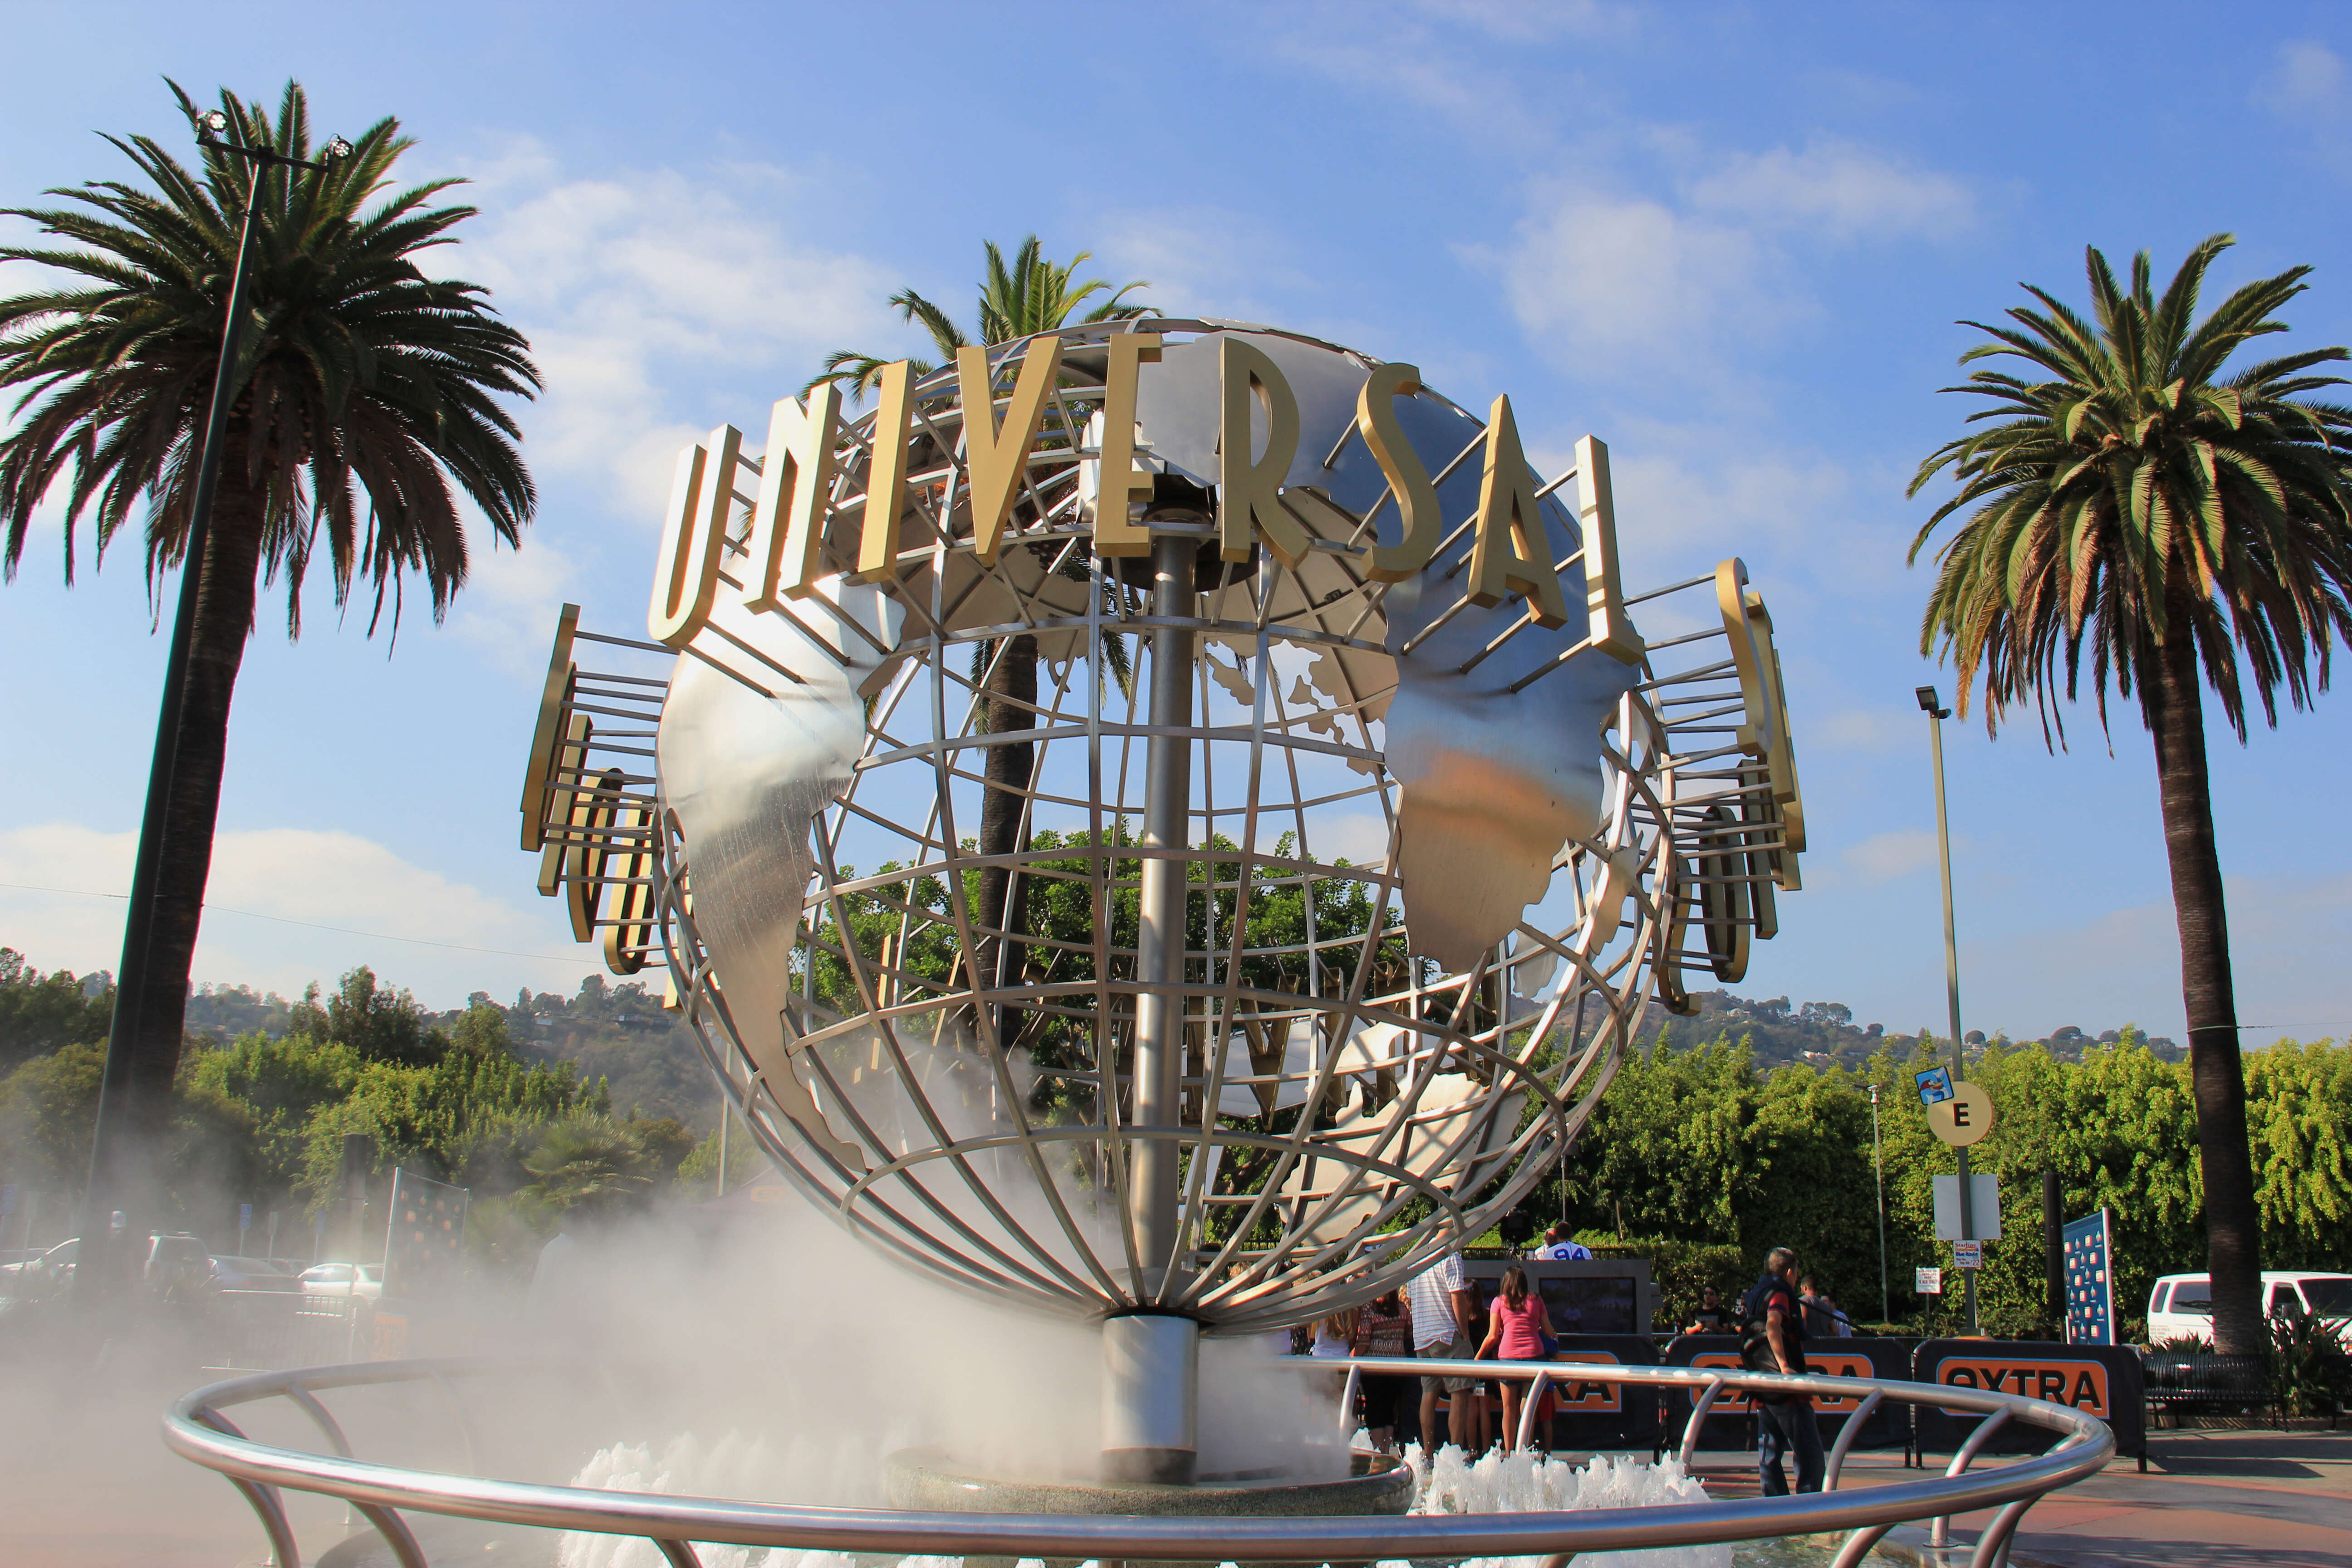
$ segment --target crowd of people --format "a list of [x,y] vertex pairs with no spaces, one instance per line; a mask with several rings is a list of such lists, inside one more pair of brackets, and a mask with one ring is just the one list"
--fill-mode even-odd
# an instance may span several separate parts
[[[1471,1284],[1458,1253],[1450,1253],[1364,1309],[1350,1308],[1318,1320],[1307,1330],[1307,1353],[1316,1358],[1411,1357],[1425,1362],[1550,1360],[1559,1342],[1542,1295],[1517,1263],[1506,1268],[1490,1300]],[[1367,1373],[1360,1379],[1365,1427],[1377,1448],[1393,1453],[1407,1440],[1452,1442],[1475,1454],[1516,1446],[1529,1382],[1434,1370],[1413,1376]],[[1798,1274],[1794,1250],[1781,1247],[1769,1253],[1764,1273],[1735,1307],[1709,1284],[1681,1332],[1742,1336],[1741,1363],[1751,1371],[1801,1374],[1806,1371],[1806,1340],[1851,1337],[1853,1323],[1812,1276]],[[1820,1490],[1824,1470],[1823,1451],[1810,1394],[1793,1393],[1756,1399],[1759,1478],[1764,1496],[1789,1495],[1784,1460],[1794,1460],[1798,1492]],[[1530,1261],[1590,1259],[1590,1251],[1556,1226],[1528,1257]],[[1545,1447],[1554,1412],[1554,1394],[1547,1387],[1533,1426],[1535,1447]]]

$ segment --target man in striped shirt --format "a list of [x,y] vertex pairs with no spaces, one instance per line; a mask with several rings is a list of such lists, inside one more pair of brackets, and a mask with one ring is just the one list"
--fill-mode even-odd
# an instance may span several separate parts
[[[1425,1359],[1473,1359],[1475,1346],[1468,1329],[1475,1311],[1475,1301],[1466,1284],[1459,1253],[1449,1252],[1411,1280],[1407,1293],[1416,1356]],[[1419,1428],[1425,1450],[1435,1454],[1436,1405],[1441,1391],[1450,1394],[1450,1437],[1466,1449],[1485,1430],[1483,1385],[1477,1378],[1423,1375]]]

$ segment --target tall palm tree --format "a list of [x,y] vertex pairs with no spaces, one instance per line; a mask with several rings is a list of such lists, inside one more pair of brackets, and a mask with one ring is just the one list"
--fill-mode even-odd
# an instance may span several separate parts
[[1979,369],[1958,390],[1992,400],[1969,420],[1986,426],[1946,443],[1921,464],[1911,495],[1948,467],[1961,488],[1916,534],[1913,562],[1948,517],[1972,508],[1946,542],[1922,626],[1922,648],[1955,658],[1963,709],[1981,671],[1989,731],[2010,704],[2034,699],[2048,742],[2063,743],[2057,697],[2074,698],[2086,646],[2103,727],[2108,683],[2137,703],[2153,739],[2181,956],[2219,1349],[2259,1354],[2267,1342],[2259,1313],[2261,1253],[2221,878],[2212,830],[2202,693],[2209,685],[2242,744],[2248,731],[2243,679],[2250,674],[2266,721],[2275,726],[2279,688],[2300,709],[2326,686],[2334,635],[2352,636],[2352,410],[2303,395],[2346,381],[2309,371],[2351,356],[2340,346],[2308,351],[2222,373],[2248,340],[2288,330],[2273,312],[2304,289],[2305,266],[2242,286],[2200,323],[2193,321],[2205,272],[2233,238],[2219,234],[2196,246],[2158,299],[2145,251],[2135,258],[2126,291],[2096,248],[2086,252],[2094,321],[2028,285],[2042,309],[2011,308],[2008,325],[1965,322],[1990,336],[1961,361],[2008,355],[2032,367],[2021,375]]
[[[991,346],[1064,327],[1085,300],[1111,288],[1104,279],[1074,279],[1092,253],[1081,251],[1065,264],[1044,258],[1037,236],[1024,238],[1009,268],[995,242],[984,242],[985,265],[978,308],[980,342]],[[986,733],[1000,734],[1034,728],[1039,650],[1034,637],[1013,637],[1002,648],[990,642],[975,646],[975,672],[986,693],[981,721]],[[1034,773],[1034,745],[1025,742],[986,748],[977,850],[982,858],[1008,858],[1021,848],[1021,820]],[[1005,863],[984,864],[977,888],[981,924],[1001,928],[1014,939],[1027,930],[1025,889]],[[923,324],[945,363],[971,342],[946,311],[909,288],[889,298],[904,320]],[[1019,981],[1018,942],[982,936],[976,941],[971,977],[977,989]],[[827,381],[844,382],[859,395],[874,390],[887,360],[850,349],[831,353],[809,389]],[[1082,322],[1130,320],[1155,313],[1148,307],[1125,303],[1127,294],[1150,284],[1130,280],[1079,319]],[[1000,1008],[997,1037],[1008,1046],[1022,1033],[1019,1013]],[[1106,638],[1107,664],[1123,657],[1123,640]],[[917,358],[911,367],[919,377],[939,367]]]
[[[502,395],[531,395],[540,384],[522,335],[496,318],[478,286],[426,276],[415,259],[475,209],[429,205],[456,180],[391,189],[391,168],[412,142],[388,117],[354,140],[350,154],[316,169],[255,168],[244,158],[207,149],[201,170],[188,170],[150,137],[108,138],[145,179],[47,191],[71,205],[5,209],[68,242],[65,247],[0,247],[0,259],[35,262],[50,273],[31,291],[0,301],[0,384],[19,389],[16,428],[0,442],[0,576],[14,578],[36,508],[63,490],[66,581],[73,582],[79,524],[89,512],[99,561],[119,529],[142,510],[150,591],[174,563],[202,574],[160,857],[148,966],[122,1081],[134,1151],[162,1129],[178,1058],[189,969],[206,887],[233,688],[255,619],[257,576],[285,581],[289,637],[299,633],[300,590],[316,548],[326,548],[338,607],[363,584],[372,635],[388,605],[396,629],[406,574],[421,575],[438,621],[467,574],[468,546],[451,479],[511,546],[537,500]],[[256,210],[236,398],[227,419],[216,495],[201,561],[184,563],[204,419],[219,363],[241,216]],[[308,161],[311,137],[304,91],[289,82],[275,116],[222,92],[227,140]],[[172,83],[193,132],[202,110]],[[131,1170],[129,1201],[141,1202],[141,1173]]]

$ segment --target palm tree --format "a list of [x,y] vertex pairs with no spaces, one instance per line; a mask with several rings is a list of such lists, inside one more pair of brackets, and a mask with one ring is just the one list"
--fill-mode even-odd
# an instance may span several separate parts
[[2304,289],[2305,266],[2242,286],[2200,323],[2193,321],[2204,274],[2232,237],[2217,234],[2192,249],[2160,299],[2153,294],[2147,254],[2137,256],[2126,292],[2096,248],[2086,253],[2095,322],[2031,285],[2041,309],[2011,308],[2009,326],[1965,322],[1990,336],[1961,361],[2010,355],[2032,368],[2023,375],[1979,369],[1958,390],[1992,400],[1969,420],[1986,426],[1944,445],[1920,465],[1911,495],[1948,466],[1961,487],[1914,539],[1913,562],[1947,518],[1973,508],[1944,544],[1922,628],[1922,653],[1940,648],[1957,659],[1963,712],[1981,670],[1989,732],[2010,704],[2034,699],[2049,744],[2064,742],[2057,697],[2075,698],[2086,646],[2104,728],[2108,682],[2137,702],[2153,743],[2178,921],[2219,1349],[2260,1354],[2267,1342],[2258,1310],[2261,1254],[2221,879],[2212,831],[2202,693],[2209,685],[2242,744],[2248,731],[2243,680],[2249,672],[2266,721],[2275,726],[2279,688],[2300,709],[2327,684],[2333,635],[2352,636],[2352,410],[2303,395],[2346,381],[2309,371],[2351,356],[2341,346],[2308,351],[2221,373],[2248,340],[2288,330],[2273,312]]
[[[299,634],[300,589],[316,548],[326,548],[338,607],[364,583],[371,636],[388,607],[396,631],[406,573],[422,575],[437,622],[467,573],[467,543],[451,478],[511,546],[537,501],[501,393],[530,396],[540,383],[521,334],[496,319],[478,286],[428,277],[415,260],[475,209],[429,205],[451,179],[391,191],[390,170],[411,143],[388,117],[357,138],[349,155],[315,169],[253,168],[244,157],[206,150],[200,172],[185,168],[149,137],[110,138],[147,183],[103,182],[45,193],[71,205],[5,209],[69,243],[66,248],[0,247],[0,257],[51,269],[37,289],[0,302],[0,384],[19,388],[16,428],[0,442],[0,577],[14,579],[35,509],[63,488],[66,581],[73,582],[79,524],[90,512],[98,560],[120,528],[142,510],[149,585],[184,558],[203,423],[219,362],[242,212],[256,210],[238,395],[228,417],[215,500],[201,560],[184,563],[201,574],[157,878],[153,931],[123,1079],[132,1148],[150,1145],[170,1107],[191,960],[205,897],[233,688],[254,622],[257,575],[286,582],[289,636]],[[305,93],[289,82],[275,117],[222,92],[227,139],[293,160],[311,156]],[[201,110],[171,84],[193,132]],[[141,1174],[131,1170],[126,1200],[141,1203]]]
[[[1066,264],[1045,259],[1037,236],[1025,237],[1009,268],[997,244],[984,241],[985,268],[978,306],[980,342],[990,346],[1062,328],[1084,301],[1111,287],[1104,279],[1072,279],[1091,253],[1080,251]],[[1024,635],[1008,639],[1002,648],[987,641],[975,646],[974,674],[987,693],[980,721],[984,732],[997,734],[1034,728],[1038,656],[1035,638]],[[1010,857],[1021,847],[1021,820],[1034,772],[1034,745],[1024,742],[988,747],[976,852],[982,857]],[[1006,863],[984,864],[978,879],[979,922],[1017,938],[1027,926],[1025,889]],[[970,342],[947,312],[909,288],[889,298],[904,320],[923,324],[945,363]],[[845,349],[830,354],[803,392],[827,381],[845,382],[858,395],[872,392],[887,360]],[[1017,942],[983,935],[975,942],[971,976],[976,990],[1020,980]],[[1149,307],[1124,303],[1127,293],[1150,284],[1130,280],[1079,319],[1083,323],[1130,320],[1154,313]],[[997,1038],[1009,1046],[1022,1032],[1018,1012],[1000,1008]],[[1107,666],[1125,684],[1124,639],[1105,638]],[[916,376],[931,374],[938,366],[919,359],[910,362]]]
[[525,1197],[557,1213],[601,1223],[642,1206],[650,1198],[657,1163],[635,1133],[604,1116],[578,1115],[551,1124],[537,1147],[522,1160],[522,1167],[533,1179],[521,1189]]

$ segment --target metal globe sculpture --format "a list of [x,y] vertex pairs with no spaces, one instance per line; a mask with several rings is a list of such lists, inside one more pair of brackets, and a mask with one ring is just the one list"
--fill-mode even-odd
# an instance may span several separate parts
[[[1238,322],[1150,321],[1077,328],[980,351],[928,377],[889,366],[873,412],[845,421],[833,387],[778,403],[761,459],[727,426],[679,458],[650,612],[651,642],[561,628],[524,794],[524,846],[542,853],[541,883],[622,973],[656,958],[749,1127],[793,1181],[875,1248],[988,1298],[1106,1323],[1108,1447],[1133,1474],[1185,1479],[1194,1336],[1285,1327],[1379,1294],[1487,1229],[1574,1143],[1653,998],[1682,1010],[1686,973],[1736,980],[1796,876],[1803,824],[1769,620],[1738,561],[1631,599],[1621,587],[1606,447],[1586,438],[1570,472],[1548,481],[1527,463],[1507,397],[1482,421],[1423,385],[1413,367]],[[1630,611],[1647,603],[1674,633],[1645,645]]]

